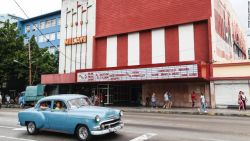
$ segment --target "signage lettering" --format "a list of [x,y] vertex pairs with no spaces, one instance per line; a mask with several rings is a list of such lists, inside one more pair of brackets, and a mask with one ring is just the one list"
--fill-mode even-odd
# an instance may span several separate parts
[[113,70],[101,71],[85,72],[81,72],[77,74],[77,82],[104,82],[119,81],[148,80],[159,80],[181,78],[197,78],[198,76],[198,66],[197,64],[194,64],[190,65],[171,66],[155,67],[147,68],[129,69]]
[[87,37],[86,36],[83,36],[74,38],[65,39],[65,43],[66,47],[68,45],[73,45],[85,43],[87,42]]

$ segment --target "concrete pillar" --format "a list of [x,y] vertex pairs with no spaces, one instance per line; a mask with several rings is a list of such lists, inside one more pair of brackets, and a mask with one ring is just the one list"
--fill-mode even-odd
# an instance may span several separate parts
[[215,95],[215,86],[214,81],[211,81],[210,84],[210,100],[211,108],[214,109],[216,108],[216,104]]

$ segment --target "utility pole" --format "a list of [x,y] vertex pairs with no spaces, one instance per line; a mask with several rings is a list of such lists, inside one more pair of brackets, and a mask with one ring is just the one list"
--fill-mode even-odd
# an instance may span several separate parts
[[29,51],[29,84],[31,87],[32,83],[32,72],[31,68],[32,70],[31,65],[31,51],[30,40],[29,43],[29,47],[28,45]]

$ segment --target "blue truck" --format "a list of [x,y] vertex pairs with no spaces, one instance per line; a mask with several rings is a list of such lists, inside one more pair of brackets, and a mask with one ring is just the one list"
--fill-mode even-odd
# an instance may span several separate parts
[[21,108],[24,108],[27,104],[27,106],[29,105],[30,106],[34,106],[36,102],[40,100],[42,98],[46,96],[44,96],[45,90],[45,85],[39,85],[41,84],[34,86],[27,86],[25,91],[21,92],[19,99],[19,104]]

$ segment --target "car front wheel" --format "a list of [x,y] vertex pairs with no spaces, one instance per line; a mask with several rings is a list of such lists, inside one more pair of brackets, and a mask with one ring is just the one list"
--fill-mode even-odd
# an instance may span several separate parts
[[26,124],[28,134],[33,135],[37,134],[38,133],[38,129],[36,128],[36,124],[33,122],[28,122],[27,126]]
[[79,141],[89,141],[91,137],[91,135],[87,127],[83,125],[79,125],[81,126],[78,126],[76,133],[77,137],[78,137]]

